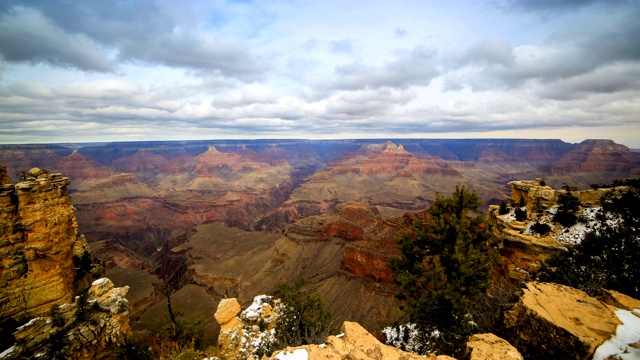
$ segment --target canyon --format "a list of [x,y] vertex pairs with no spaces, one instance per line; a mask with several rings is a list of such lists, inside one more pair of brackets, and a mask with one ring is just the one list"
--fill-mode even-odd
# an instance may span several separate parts
[[[495,214],[498,202],[524,199],[529,207],[539,196],[551,205],[555,200],[553,189],[567,183],[585,189],[596,183],[605,183],[640,175],[640,154],[609,140],[589,140],[577,145],[555,140],[477,140],[377,139],[373,140],[257,140],[38,145],[0,145],[0,162],[8,167],[0,173],[0,183],[47,175],[47,185],[15,185],[26,206],[16,207],[8,185],[2,185],[4,206],[1,215],[4,223],[16,223],[12,217],[30,218],[19,211],[50,212],[53,223],[21,223],[35,230],[24,256],[4,265],[3,282],[36,288],[37,284],[21,283],[20,259],[36,260],[39,251],[53,244],[38,237],[56,233],[56,224],[71,224],[63,230],[80,245],[64,244],[63,249],[81,249],[103,260],[107,275],[118,286],[128,285],[132,328],[137,331],[162,328],[166,302],[162,287],[168,283],[176,289],[172,299],[178,311],[193,312],[193,298],[209,309],[204,315],[210,317],[222,298],[233,297],[246,306],[257,293],[272,293],[281,281],[292,282],[302,275],[309,280],[308,289],[322,298],[335,319],[356,321],[377,337],[384,326],[404,320],[395,297],[396,290],[387,261],[399,255],[394,242],[398,233],[409,230],[415,220],[428,221],[425,210],[438,193],[449,195],[458,184],[477,191],[492,219],[504,263],[499,271],[507,278],[525,281],[527,273],[534,271],[545,255],[562,247],[557,241],[521,235],[525,225],[506,221]],[[69,303],[75,286],[68,279],[41,284],[62,289],[41,292],[49,298],[3,307],[7,313],[36,316],[53,304]],[[38,194],[50,194],[65,200],[45,207],[27,199],[36,189]],[[19,242],[16,230],[5,226],[8,242]],[[543,178],[548,189],[538,183],[508,182],[513,180]],[[28,170],[35,167],[46,168],[50,173],[30,174]],[[212,334],[219,332],[219,325],[212,322],[207,329]],[[70,199],[58,192],[68,189]]]

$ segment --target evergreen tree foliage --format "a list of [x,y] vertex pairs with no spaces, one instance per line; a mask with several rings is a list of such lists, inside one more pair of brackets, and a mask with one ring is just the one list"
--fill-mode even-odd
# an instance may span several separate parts
[[501,201],[498,212],[499,215],[505,215],[509,213],[509,210],[505,201]]
[[527,219],[527,211],[523,208],[516,208],[514,209],[514,213],[516,220],[517,221],[523,221]]
[[565,227],[570,227],[574,225],[577,221],[577,217],[574,213],[580,208],[581,204],[578,198],[573,195],[572,191],[576,191],[576,188],[568,185],[565,183],[563,186],[565,193],[560,194],[558,197],[558,209],[554,217],[554,222],[558,223]]
[[640,255],[640,186],[632,189],[619,197],[610,195],[602,199],[602,211],[597,218],[601,220],[599,226],[587,233],[581,243],[569,248],[567,252],[553,256],[546,261],[539,274],[540,280],[560,283],[581,289],[591,295],[597,295],[602,288],[619,291],[635,298],[640,297],[640,269],[638,262]]
[[281,300],[284,305],[279,318],[276,328],[276,339],[278,348],[283,348],[287,346],[298,346],[313,343],[323,343],[331,330],[331,313],[325,310],[322,300],[318,297],[307,292],[301,289],[307,284],[307,279],[302,276],[291,285],[285,282],[280,284],[274,296]]
[[430,343],[423,348],[425,352],[452,353],[463,343],[464,339],[476,329],[472,315],[478,308],[481,298],[489,285],[491,267],[493,258],[487,245],[489,236],[485,226],[483,216],[470,216],[472,212],[477,212],[481,205],[477,193],[458,186],[450,199],[437,193],[435,202],[427,209],[430,216],[427,224],[416,222],[412,233],[401,236],[398,241],[402,257],[390,263],[395,279],[401,289],[398,298],[403,301],[411,322],[417,324],[424,341]]

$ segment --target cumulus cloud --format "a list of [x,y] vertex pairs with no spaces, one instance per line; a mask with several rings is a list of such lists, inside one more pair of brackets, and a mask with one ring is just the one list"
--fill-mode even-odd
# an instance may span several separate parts
[[[640,16],[640,10],[617,12],[585,18],[566,24],[561,28],[550,33],[542,45],[526,45],[512,46],[501,40],[485,40],[469,48],[461,54],[453,56],[453,64],[459,68],[467,66],[473,67],[463,77],[474,90],[483,91],[494,89],[510,89],[524,86],[532,81],[549,85],[576,77],[580,78],[594,72],[603,73],[598,69],[621,63],[638,63],[640,59],[640,24],[637,20]],[[610,87],[601,86],[601,91],[609,91]],[[574,79],[575,84],[586,80]],[[592,87],[593,91],[599,91],[597,87]],[[626,76],[634,76],[631,72]],[[630,69],[628,66],[620,69]]]
[[0,14],[0,53],[5,60],[15,62],[44,63],[62,67],[73,67],[83,70],[104,72],[113,71],[113,66],[105,53],[95,41],[83,34],[67,32],[50,21],[39,12],[32,9],[21,7],[15,7],[6,12]]
[[239,40],[213,33],[205,33],[197,28],[198,24],[189,21],[199,16],[194,8],[174,6],[161,7],[152,1],[118,2],[76,2],[67,4],[53,1],[39,2],[24,2],[32,7],[6,7],[0,19],[0,48],[5,59],[11,61],[46,62],[55,66],[72,66],[83,70],[104,71],[114,71],[114,66],[104,54],[115,51],[117,58],[113,60],[162,65],[214,72],[245,79],[254,79],[268,68],[266,61],[254,54]]

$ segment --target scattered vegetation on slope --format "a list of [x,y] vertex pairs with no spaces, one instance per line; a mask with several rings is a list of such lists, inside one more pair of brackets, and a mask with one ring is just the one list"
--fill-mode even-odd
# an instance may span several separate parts
[[619,196],[611,194],[601,200],[602,207],[597,215],[598,223],[588,232],[580,243],[569,248],[567,252],[550,257],[541,269],[539,275],[540,280],[561,283],[580,289],[591,295],[597,294],[603,288],[615,290],[636,298],[640,297],[640,269],[637,265],[640,254],[640,190],[640,183],[636,180],[628,183],[618,183],[618,185],[631,185],[630,190]]

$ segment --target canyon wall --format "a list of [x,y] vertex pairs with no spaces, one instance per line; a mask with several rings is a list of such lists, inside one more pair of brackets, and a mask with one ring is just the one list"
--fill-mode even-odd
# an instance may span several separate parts
[[0,300],[0,319],[11,317],[15,318],[39,315],[49,310],[52,306],[70,302],[77,289],[76,285],[81,277],[74,268],[74,257],[77,264],[81,259],[90,258],[86,241],[77,231],[78,227],[70,197],[65,193],[70,180],[58,174],[52,174],[34,167],[26,176],[25,180],[14,185],[4,183],[0,188],[0,250],[2,265],[0,269],[0,286],[3,290]]

